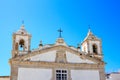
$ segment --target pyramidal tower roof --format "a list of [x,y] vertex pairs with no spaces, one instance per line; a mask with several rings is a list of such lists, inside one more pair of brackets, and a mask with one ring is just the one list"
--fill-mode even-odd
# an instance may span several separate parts
[[83,42],[87,40],[101,40],[93,34],[91,30],[92,29],[89,29],[86,37],[85,38]]
[[16,33],[17,34],[29,34],[26,30],[24,24],[22,24],[20,28]]

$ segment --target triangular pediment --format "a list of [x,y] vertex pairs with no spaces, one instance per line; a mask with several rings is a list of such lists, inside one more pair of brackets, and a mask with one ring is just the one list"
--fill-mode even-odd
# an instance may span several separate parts
[[[64,54],[62,58],[65,56],[66,59],[65,58],[63,62],[72,63],[82,63],[93,64],[97,64],[103,62],[93,57],[91,57],[87,55],[84,54],[84,52],[76,50],[67,46],[60,45],[54,46],[43,49],[38,50],[34,51],[32,51],[29,53],[25,55],[21,56],[19,56],[16,58],[14,59],[24,61],[24,60],[27,61],[25,60],[32,61],[41,61],[52,62],[56,62],[57,58],[55,58],[59,55],[57,55],[57,51],[65,51],[65,55]],[[61,56],[62,52],[59,56],[61,57],[62,55]]]

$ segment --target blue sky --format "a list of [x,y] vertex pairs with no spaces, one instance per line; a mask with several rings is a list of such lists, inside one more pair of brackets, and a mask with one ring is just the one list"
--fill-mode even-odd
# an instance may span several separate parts
[[63,33],[62,35],[68,45],[72,45],[76,47],[78,43],[80,43],[85,37],[88,31],[88,25],[91,25],[92,32],[96,35],[102,39],[102,45],[104,57],[104,61],[107,63],[105,68],[106,72],[109,72],[116,71],[120,70],[120,57],[119,59],[120,53],[120,46],[119,48],[120,42],[120,35],[119,37],[120,31],[120,1],[118,0],[0,0],[0,51],[0,76],[7,75],[11,74],[10,73],[10,66],[8,62],[11,56],[12,44],[12,33],[18,30],[22,24],[22,20],[24,20],[25,26],[28,32],[32,34],[31,49],[36,48],[37,48],[40,41],[41,40],[42,40],[44,44],[55,43],[56,40],[58,36],[58,34],[57,30],[62,27]]

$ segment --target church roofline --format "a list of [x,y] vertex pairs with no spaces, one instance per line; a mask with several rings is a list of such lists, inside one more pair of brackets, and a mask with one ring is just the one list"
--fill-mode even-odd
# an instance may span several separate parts
[[72,49],[72,48],[62,45],[56,45],[58,46],[54,46],[43,49],[35,51],[32,52],[32,51],[27,54],[26,54],[22,56],[18,56],[15,58],[10,59],[13,60],[24,60],[26,58],[40,54],[51,51],[56,50],[62,49],[73,53],[77,55],[85,58],[89,60],[91,60],[98,63],[100,62],[101,64],[101,62],[105,64],[104,62],[95,58],[88,55],[83,54],[85,53],[85,52]]

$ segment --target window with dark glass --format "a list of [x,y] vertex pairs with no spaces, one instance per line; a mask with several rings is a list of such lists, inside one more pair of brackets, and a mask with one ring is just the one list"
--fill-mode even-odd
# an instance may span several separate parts
[[56,80],[67,80],[67,70],[56,70]]

